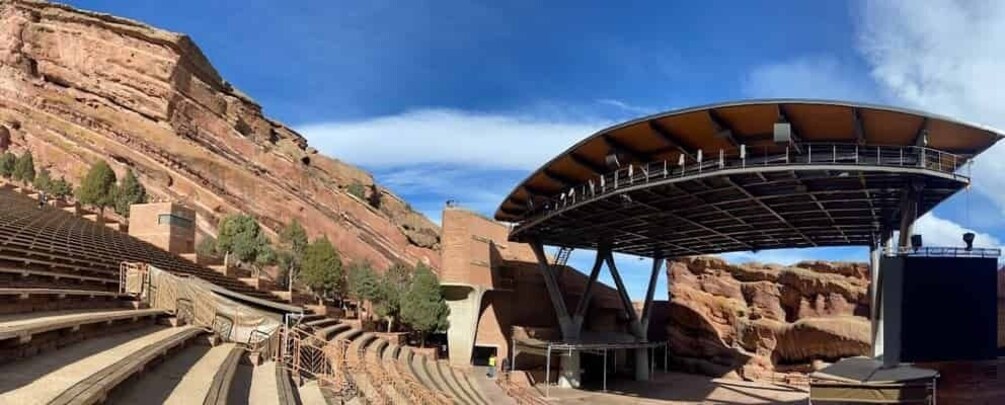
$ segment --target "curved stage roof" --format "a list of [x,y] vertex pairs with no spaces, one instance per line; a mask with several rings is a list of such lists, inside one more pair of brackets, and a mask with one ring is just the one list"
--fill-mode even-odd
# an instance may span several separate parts
[[[755,100],[690,108],[649,116],[601,130],[549,161],[515,188],[498,209],[495,219],[517,223],[510,237],[515,240],[537,239],[546,244],[571,247],[596,248],[599,239],[610,243],[615,251],[650,256],[655,250],[665,255],[686,255],[775,248],[869,244],[873,234],[892,227],[899,217],[901,203],[909,184],[921,189],[918,210],[920,216],[969,183],[964,164],[1004,136],[993,129],[922,112],[872,105],[810,100]],[[791,141],[775,142],[775,123],[789,123]]]

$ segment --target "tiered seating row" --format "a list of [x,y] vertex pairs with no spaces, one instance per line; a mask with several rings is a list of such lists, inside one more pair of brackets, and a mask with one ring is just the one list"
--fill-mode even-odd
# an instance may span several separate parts
[[0,205],[6,208],[0,212],[0,273],[0,282],[10,282],[10,286],[36,287],[45,286],[46,277],[55,281],[65,279],[76,280],[73,288],[104,290],[112,290],[118,282],[118,266],[124,261],[146,262],[159,268],[176,273],[195,276],[240,293],[269,300],[276,300],[269,292],[256,290],[238,281],[168,253],[148,243],[55,208],[47,207],[39,208],[34,200],[7,189],[0,187]]
[[350,342],[347,355],[350,371],[349,376],[360,390],[367,403],[408,403],[415,399],[422,403],[448,403],[485,405],[489,404],[463,373],[452,369],[444,362],[427,360],[425,356],[415,355],[410,347],[401,347],[378,337],[373,333],[366,333],[345,323],[332,324],[323,321],[315,315],[304,320],[301,324],[314,329],[315,336],[331,341],[342,340]]

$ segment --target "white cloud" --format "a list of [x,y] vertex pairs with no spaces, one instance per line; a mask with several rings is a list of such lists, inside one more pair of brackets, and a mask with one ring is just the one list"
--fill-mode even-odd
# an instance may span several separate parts
[[972,229],[966,228],[954,222],[939,217],[930,213],[916,220],[914,233],[923,235],[923,242],[925,246],[946,247],[961,247],[965,245],[962,239],[962,235],[967,232],[974,232],[976,235],[974,243],[975,247],[986,247],[997,248],[1001,247],[1001,242],[995,237],[989,234],[978,232]]
[[[860,49],[871,68],[871,75],[881,89],[903,103],[921,109],[1005,128],[1005,93],[1002,89],[1002,74],[1005,70],[1005,1],[962,1],[942,0],[926,1],[923,6],[912,0],[884,0],[863,2],[859,39]],[[999,208],[1001,212],[1005,212],[1005,166],[1005,146],[998,144],[975,160],[972,177],[975,190],[989,197]]]
[[873,101],[875,97],[867,81],[856,80],[846,67],[835,58],[828,56],[798,57],[791,60],[759,66],[749,73],[742,83],[743,93],[749,98],[803,98],[832,99],[854,101]]
[[855,261],[860,262],[868,260],[868,251],[862,247],[828,247],[826,248],[782,249],[766,250],[755,252],[746,251],[721,254],[719,256],[731,263],[742,263],[753,262],[790,265],[803,261],[814,260],[849,261]]
[[535,169],[570,146],[606,125],[603,120],[567,121],[553,121],[534,116],[495,114],[483,114],[447,109],[423,109],[390,116],[378,117],[359,121],[310,124],[297,128],[313,146],[325,153],[342,158],[352,163],[369,167],[396,167],[420,164],[443,164],[496,169]]

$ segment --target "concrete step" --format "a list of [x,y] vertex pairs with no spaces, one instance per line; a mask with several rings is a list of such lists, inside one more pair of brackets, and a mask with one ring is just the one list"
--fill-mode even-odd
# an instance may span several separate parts
[[203,331],[194,327],[152,327],[144,329],[91,340],[55,351],[49,352],[26,360],[8,363],[0,367],[0,403],[23,404],[48,403],[65,403],[72,400],[87,403],[102,400],[108,392],[131,375],[139,372],[153,360],[190,342]]
[[218,372],[222,371],[229,356],[235,350],[241,350],[235,344],[229,343],[211,347],[207,344],[190,346],[143,376],[135,382],[109,398],[108,404],[133,404],[147,402],[182,405],[186,404],[203,403],[208,395]]
[[421,364],[425,371],[432,381],[436,389],[446,394],[456,401],[460,401],[460,399],[447,384],[442,375],[438,371],[436,367],[435,362],[427,359],[423,356],[418,356],[422,360]]
[[276,375],[276,370],[277,362],[269,361],[260,365],[253,367],[251,381],[248,398],[248,405],[272,405],[277,404],[279,400],[278,385]]
[[464,375],[480,395],[490,404],[512,405],[516,405],[517,401],[514,398],[507,395],[494,379],[488,378],[482,368],[474,368],[472,372],[465,373]]
[[481,405],[484,403],[471,392],[470,393],[458,378],[453,369],[449,366],[445,360],[439,360],[434,363],[440,375],[454,394],[455,398],[458,399],[467,404],[477,405]]
[[[461,385],[478,403],[487,404],[494,404],[495,402],[489,401],[489,398],[480,386],[476,386],[472,379],[470,371],[464,371],[456,369],[453,369],[453,373]],[[501,392],[502,392],[501,387],[495,386]],[[444,365],[449,366],[449,363]]]
[[316,381],[309,381],[298,388],[300,398],[302,405],[326,405],[326,402],[322,394],[320,387]]
[[85,339],[152,325],[155,319],[163,315],[163,311],[151,309],[134,310],[130,309],[100,309],[92,310],[38,312],[23,314],[16,314],[0,316],[0,342],[5,342],[0,348],[0,362],[33,356],[43,351],[54,349]]
[[315,336],[321,337],[322,339],[329,340],[334,336],[338,334],[349,330],[351,327],[350,325],[343,323],[338,324],[334,325],[323,328],[317,332]]

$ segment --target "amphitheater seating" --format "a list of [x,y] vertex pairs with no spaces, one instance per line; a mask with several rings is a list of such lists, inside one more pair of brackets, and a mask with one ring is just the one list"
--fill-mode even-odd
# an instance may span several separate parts
[[486,405],[491,403],[482,392],[482,388],[475,385],[465,373],[452,368],[444,361],[429,360],[425,356],[415,355],[411,347],[398,346],[372,333],[362,331],[345,323],[329,324],[316,317],[309,316],[301,323],[306,327],[314,327],[314,335],[329,340],[348,340],[347,362],[350,369],[349,376],[359,389],[360,399],[370,403],[448,403]]
[[148,243],[53,207],[38,207],[37,202],[10,189],[0,187],[0,203],[5,209],[0,212],[0,285],[7,287],[76,289],[84,290],[115,291],[118,280],[119,265],[124,261],[144,262],[176,274],[198,277],[236,292],[276,302],[272,294],[252,288],[237,280],[164,251]]

